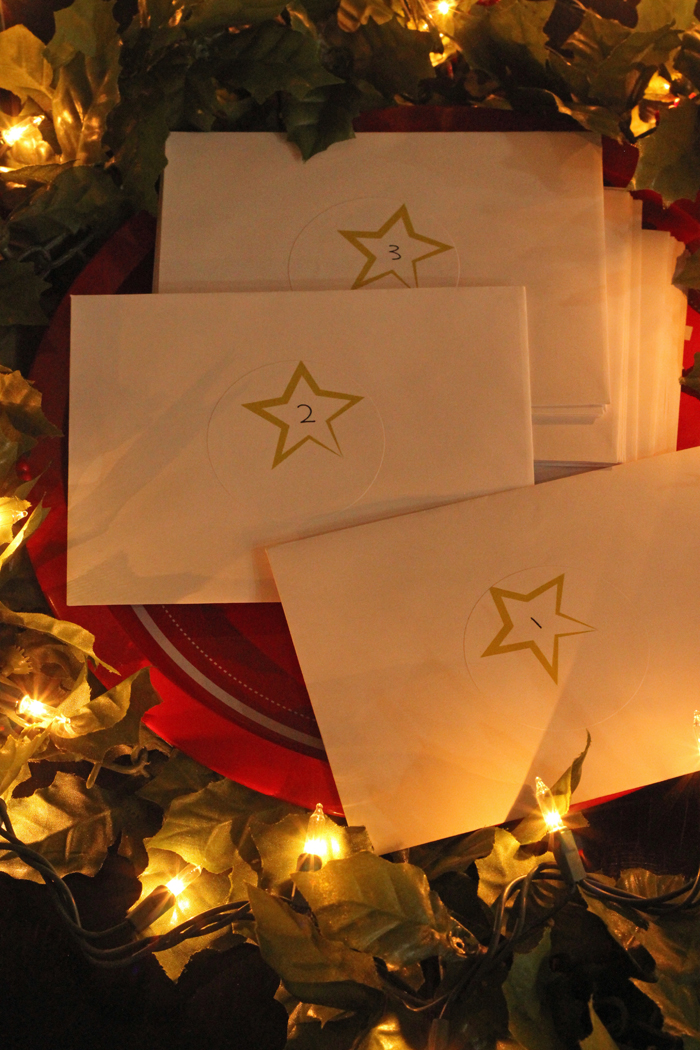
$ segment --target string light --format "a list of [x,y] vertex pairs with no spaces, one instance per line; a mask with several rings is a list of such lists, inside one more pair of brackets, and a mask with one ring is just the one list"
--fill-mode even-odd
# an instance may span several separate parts
[[14,125],[6,129],[2,133],[2,137],[7,146],[13,146],[23,140],[27,142],[36,138],[41,139],[36,127],[43,121],[44,117],[38,116],[33,118],[29,118]]
[[65,716],[57,712],[51,707],[26,695],[17,703],[17,713],[26,719],[28,718],[37,721],[48,719],[51,721],[56,721],[62,724],[68,724],[70,720]]
[[165,885],[173,896],[177,898],[201,873],[201,867],[191,864],[189,864],[184,868],[172,879]]
[[544,821],[550,833],[563,831],[565,827],[551,791],[543,781],[538,777],[536,777],[535,786],[535,795]]
[[439,0],[437,5],[437,9],[438,13],[444,16],[448,15],[451,11],[454,5],[448,1],[450,0]]

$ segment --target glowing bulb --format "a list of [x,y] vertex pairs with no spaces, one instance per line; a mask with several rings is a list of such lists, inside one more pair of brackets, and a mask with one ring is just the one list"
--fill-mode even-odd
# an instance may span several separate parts
[[8,146],[13,146],[23,139],[34,138],[36,135],[35,128],[42,122],[43,118],[38,116],[20,122],[7,129],[2,132],[2,137]]
[[304,849],[305,853],[319,856],[324,862],[327,858],[329,850],[327,821],[322,804],[318,803],[309,819]]
[[698,751],[700,752],[700,711],[696,710],[694,714],[693,723],[695,733],[698,747]]
[[452,8],[452,4],[446,0],[441,0],[437,5],[437,9],[438,13],[444,16],[450,13]]
[[565,827],[560,815],[552,792],[540,778],[536,776],[535,792],[537,801],[543,818],[548,830],[551,832],[564,831]]
[[37,700],[25,695],[19,702],[17,706],[17,711],[21,716],[39,720],[47,719],[64,724],[68,723],[69,719],[65,716],[56,712],[53,708]]
[[186,865],[177,876],[172,879],[166,884],[167,888],[176,898],[198,877],[201,872],[201,867],[191,864]]

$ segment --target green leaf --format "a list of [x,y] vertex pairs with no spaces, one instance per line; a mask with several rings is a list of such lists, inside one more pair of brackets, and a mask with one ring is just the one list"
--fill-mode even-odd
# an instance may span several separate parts
[[421,95],[423,82],[435,79],[435,71],[430,60],[430,53],[439,49],[439,41],[431,33],[409,30],[395,18],[381,25],[372,20],[352,34],[340,34],[343,45],[353,54],[354,66],[353,75],[356,80],[366,81],[389,101],[397,94],[410,99],[419,99]]
[[432,893],[424,872],[410,864],[394,864],[370,853],[360,852],[348,858],[328,861],[319,872],[295,872],[292,878],[313,911],[323,935],[333,940],[340,940],[350,948],[383,958],[390,964],[405,965],[448,951],[449,916],[436,894]]
[[204,34],[227,26],[246,26],[275,19],[285,7],[281,0],[201,0],[186,5],[186,14],[182,24],[188,33]]
[[[113,4],[100,0],[74,0],[73,6],[58,14],[67,14],[79,5],[83,5],[82,14],[89,14],[91,23],[88,27],[82,19],[73,43],[69,47],[67,31],[60,42],[61,60],[53,106],[54,128],[61,148],[63,161],[75,159],[78,164],[97,164],[106,159],[102,141],[106,128],[107,117],[119,100],[120,42],[116,23],[112,14]],[[89,40],[81,39],[89,29]]]
[[592,1026],[592,1031],[590,1035],[584,1039],[580,1041],[581,1050],[619,1050],[618,1046],[609,1033],[607,1029],[600,1019],[591,1003],[589,1007]]
[[525,875],[541,862],[555,862],[551,853],[536,857],[521,848],[520,842],[509,832],[501,828],[496,828],[493,850],[486,858],[476,860],[476,864],[479,875],[479,896],[489,905],[493,904],[505,886],[515,878]]
[[[8,800],[8,810],[17,836],[25,844],[35,849],[53,865],[61,876],[74,872],[95,875],[101,866],[109,847],[116,837],[117,827],[113,818],[111,798],[98,787],[87,789],[83,780],[76,776],[59,771],[50,787],[37,790],[30,798]],[[40,875],[18,858],[0,860],[0,869],[16,877],[42,882]]]
[[315,1002],[314,991],[318,985],[341,985],[340,989],[326,989],[331,993],[342,993],[346,1002],[351,999],[358,1009],[369,1002],[381,1002],[380,983],[371,957],[351,950],[338,941],[326,939],[317,929],[309,916],[293,911],[288,904],[263,890],[250,886],[249,897],[256,921],[256,934],[263,957],[279,974],[292,994],[307,1002]]
[[556,1032],[549,1009],[544,1005],[541,987],[541,971],[547,972],[551,948],[551,934],[547,929],[534,950],[526,954],[516,954],[503,987],[508,1008],[510,1035],[526,1050],[563,1050],[562,1044]]
[[125,218],[128,204],[127,200],[110,176],[98,168],[81,166],[65,166],[63,171],[50,184],[43,187],[34,194],[30,202],[13,213],[10,224],[12,229],[18,231],[39,243],[43,243],[58,235],[75,234],[87,228],[93,231],[96,236],[106,236]]
[[640,0],[636,8],[638,21],[636,29],[641,32],[652,31],[666,25],[673,23],[675,27],[683,30],[689,28],[694,22],[694,11],[696,4],[696,0]]
[[300,101],[317,89],[325,86],[343,83],[340,79],[327,71],[320,63],[318,44],[313,38],[273,22],[268,22],[258,27],[233,35],[221,51],[216,77],[230,88],[247,90],[261,104],[278,91],[284,91]]
[[90,59],[94,58],[101,52],[108,52],[112,46],[114,38],[118,38],[117,24],[113,16],[114,0],[74,0],[71,5],[54,13],[55,32],[44,52],[45,56],[55,69],[66,65],[79,53]]
[[[165,145],[170,129],[170,102],[158,84],[149,89],[148,78],[144,77],[134,88],[133,92],[111,111],[104,143],[114,152],[114,160],[122,178],[122,189],[136,211],[144,209],[157,216],[158,202],[156,184],[166,164]],[[184,86],[184,70],[180,86]]]
[[660,65],[668,61],[681,42],[679,32],[663,27],[652,32],[634,32],[629,34],[624,41],[618,44],[596,69],[590,80],[590,95],[598,102],[619,112],[633,108],[641,99],[649,81]]
[[[571,802],[571,797],[580,782],[583,764],[591,742],[591,734],[587,732],[587,740],[585,748],[577,757],[551,788],[552,793],[560,816],[564,817],[568,812]],[[533,809],[532,813],[521,821],[513,831],[513,835],[520,843],[525,844],[537,842],[546,837],[549,831],[538,809]]]
[[48,735],[48,730],[38,731],[33,726],[18,734],[10,733],[0,747],[0,797],[5,796],[16,783],[29,760],[34,754],[44,746]]
[[25,379],[19,371],[0,368],[0,405],[17,431],[24,437],[21,447],[23,453],[33,448],[38,438],[61,436],[61,431],[47,420],[42,410],[42,394],[37,390],[32,382]]
[[41,304],[41,298],[44,292],[50,288],[49,283],[37,276],[32,263],[7,260],[0,260],[0,326],[20,325],[44,325],[48,323],[48,318]]
[[471,67],[492,74],[504,82],[513,79],[519,86],[536,85],[541,81],[548,56],[547,43],[544,27],[551,15],[555,0],[499,0],[498,4],[487,7],[475,3],[464,17],[458,9],[454,14],[455,39]]
[[336,142],[354,138],[353,120],[361,111],[386,105],[386,100],[367,83],[363,83],[361,87],[350,84],[337,84],[315,90],[301,101],[288,94],[282,103],[282,119],[289,139],[297,145],[304,160],[326,149]]
[[488,856],[494,845],[496,828],[484,828],[449,843],[433,843],[411,849],[410,862],[422,868],[431,881],[445,873],[453,871],[464,872],[474,861]]
[[[466,993],[458,998],[450,1013],[450,1033],[455,1039],[454,1045],[482,1050],[494,1050],[508,1038],[508,1010],[502,986],[506,973],[502,964],[496,970],[472,984]],[[451,1041],[448,1045],[448,1050],[453,1046]]]
[[[695,253],[687,255],[681,262],[681,267],[674,278],[674,283],[684,288],[700,288],[700,251],[696,251]],[[696,353],[693,368],[693,377],[700,376],[698,362]],[[690,374],[683,379],[684,386],[690,377]]]
[[161,830],[149,841],[149,850],[156,848],[174,851],[187,861],[215,873],[227,871],[235,864],[239,849],[248,861],[250,846],[250,823],[256,814],[269,813],[273,820],[297,809],[269,798],[226,779],[222,779],[209,784],[195,793],[175,798],[171,803]]
[[18,96],[23,103],[29,97],[46,112],[51,110],[53,92],[52,85],[53,69],[44,56],[44,44],[23,25],[15,25],[0,33],[0,87]]
[[180,796],[197,792],[213,780],[218,779],[218,775],[175,748],[153,778],[138,791],[138,795],[145,800],[152,801],[166,811],[173,799]]
[[698,108],[692,100],[681,98],[675,108],[663,110],[656,131],[640,140],[638,144],[640,155],[632,185],[634,189],[651,189],[661,194],[665,202],[669,203],[682,198],[693,200],[700,189],[700,129],[698,121]]
[[40,613],[29,613],[15,612],[0,602],[0,623],[12,625],[23,629],[36,631],[50,636],[105,667],[114,673],[114,669],[100,661],[94,652],[93,647],[95,639],[93,635],[78,625]]

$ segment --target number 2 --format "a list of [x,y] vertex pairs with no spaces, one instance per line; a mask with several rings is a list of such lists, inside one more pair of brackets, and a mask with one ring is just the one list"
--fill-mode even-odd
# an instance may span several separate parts
[[315,420],[311,419],[312,409],[309,405],[303,403],[296,406],[299,408],[306,407],[308,410],[308,415],[303,419],[299,421],[302,423],[311,422],[315,422]]
[[399,245],[389,245],[389,249],[391,254],[392,259],[396,260],[400,260],[401,256],[399,252]]

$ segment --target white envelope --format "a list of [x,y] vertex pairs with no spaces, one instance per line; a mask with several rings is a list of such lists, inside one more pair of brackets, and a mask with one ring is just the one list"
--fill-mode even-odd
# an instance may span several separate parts
[[377,851],[386,852],[519,816],[535,804],[532,790],[537,774],[551,784],[583,747],[588,729],[593,737],[576,800],[582,801],[690,772],[700,766],[693,716],[700,697],[700,449],[692,449],[278,546],[267,551],[348,822],[366,825]]
[[263,549],[267,543],[533,482],[525,303],[523,288],[386,290],[367,297],[348,292],[73,297],[72,308],[68,553],[68,603],[83,604],[268,601],[278,598]]
[[296,148],[274,133],[176,133],[168,137],[161,210],[156,288],[159,292],[400,288],[408,286],[527,285],[534,418],[564,419],[597,418],[610,399],[605,311],[605,277],[601,151],[597,140],[584,134],[540,132],[364,133],[303,162]]

